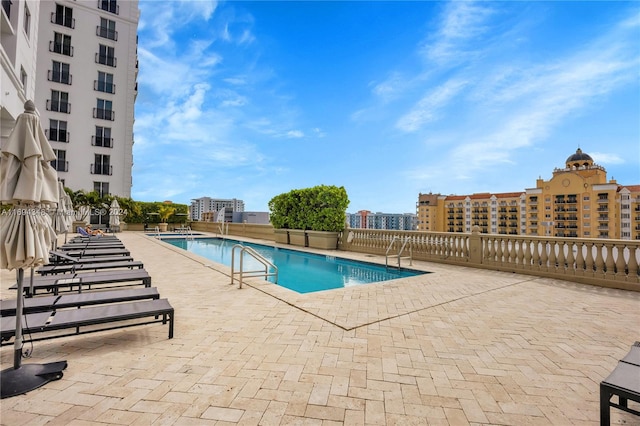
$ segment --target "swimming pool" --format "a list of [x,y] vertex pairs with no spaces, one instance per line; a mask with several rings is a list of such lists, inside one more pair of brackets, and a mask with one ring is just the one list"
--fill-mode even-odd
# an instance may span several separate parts
[[[278,280],[277,284],[299,293],[307,293],[409,277],[427,273],[428,272],[404,269],[399,270],[371,263],[350,260],[333,256],[315,254],[252,243],[241,242],[243,245],[249,246],[255,250],[278,268]],[[163,239],[165,242],[216,262],[230,267],[232,247],[240,242],[235,240],[216,238],[200,238],[195,240],[173,239]],[[244,261],[245,270],[262,270],[262,265],[249,256],[245,256]],[[237,251],[235,261],[237,268],[239,261]],[[273,282],[274,278],[269,276],[269,281]]]

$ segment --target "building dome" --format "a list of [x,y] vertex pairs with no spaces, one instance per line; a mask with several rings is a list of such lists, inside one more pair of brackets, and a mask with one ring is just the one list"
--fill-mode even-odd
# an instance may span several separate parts
[[566,165],[568,168],[573,167],[588,166],[593,165],[593,159],[587,154],[582,152],[582,151],[579,147],[576,151],[576,153],[568,157],[566,161]]

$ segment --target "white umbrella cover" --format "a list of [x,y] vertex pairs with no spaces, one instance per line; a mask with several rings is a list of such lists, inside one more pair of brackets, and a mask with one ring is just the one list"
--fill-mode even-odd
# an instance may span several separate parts
[[120,207],[118,202],[116,198],[114,198],[110,206],[110,211],[109,224],[110,228],[112,231],[120,226]]
[[42,129],[32,101],[26,101],[25,112],[19,115],[13,129],[1,151],[0,160],[0,202],[14,204],[13,208],[3,215],[0,225],[0,264],[2,268],[17,269],[17,286],[16,327],[14,343],[14,368],[2,370],[0,377],[0,389],[1,399],[24,393],[39,387],[48,382],[62,377],[62,371],[67,365],[66,361],[44,364],[35,364],[21,365],[22,347],[23,342],[22,335],[23,293],[24,268],[48,264],[49,250],[54,233],[46,209],[48,205],[58,201],[57,173],[49,163],[56,158]]

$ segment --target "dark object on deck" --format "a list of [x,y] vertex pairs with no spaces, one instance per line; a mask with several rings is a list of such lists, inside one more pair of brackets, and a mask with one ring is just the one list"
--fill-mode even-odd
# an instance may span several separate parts
[[[640,342],[635,342],[630,351],[618,364],[609,376],[600,383],[600,409],[601,425],[606,426],[610,425],[610,407],[614,407],[640,417],[640,411],[633,409],[628,406],[628,399],[640,403]],[[618,396],[618,403],[611,402],[611,398],[615,395]]]

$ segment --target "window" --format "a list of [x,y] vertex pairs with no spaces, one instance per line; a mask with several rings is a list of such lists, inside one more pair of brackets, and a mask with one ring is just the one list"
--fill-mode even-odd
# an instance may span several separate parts
[[73,18],[73,9],[62,5],[56,4],[56,12],[52,14],[51,22],[60,25],[70,28],[74,28],[75,24],[75,20]]
[[31,38],[30,37],[31,13],[27,5],[25,3],[24,16],[24,30],[27,37],[27,38]]
[[107,93],[115,93],[115,86],[113,83],[113,74],[111,74],[99,71],[98,74],[98,79],[94,83],[94,88],[95,90]]
[[68,93],[55,90],[51,90],[51,99],[47,103],[47,109],[51,111],[61,112],[66,113],[70,113],[70,105],[68,101]]
[[51,162],[52,167],[57,171],[62,172],[67,172],[68,170],[68,164],[66,160],[66,152],[65,150],[61,150],[53,149],[55,156],[56,154],[56,159],[52,161]]
[[97,27],[97,35],[101,37],[117,41],[117,31],[115,30],[116,22],[105,18],[100,18],[100,26]]
[[55,82],[66,84],[71,84],[70,65],[68,64],[56,61],[52,61],[52,69],[49,73],[49,80]]
[[119,14],[119,5],[118,5],[116,0],[99,0],[99,8],[101,9],[115,14]]
[[109,194],[109,183],[107,182],[95,182],[94,180],[94,191],[95,191],[102,197]]
[[93,144],[95,146],[99,146],[103,147],[112,148],[113,146],[113,141],[111,137],[111,128],[96,126],[95,134]]
[[73,49],[71,46],[71,36],[64,34],[54,32],[54,40],[50,44],[50,51],[68,56],[73,56]]
[[26,94],[27,88],[28,78],[26,72],[22,66],[21,67],[20,74],[20,78],[23,89],[23,90]]
[[97,63],[114,67],[116,66],[116,59],[114,55],[115,50],[114,47],[107,46],[103,45],[99,45],[99,52],[97,55],[96,61]]
[[94,118],[114,121],[114,113],[112,110],[112,101],[100,99],[97,99],[97,106],[94,112]]
[[110,165],[110,156],[101,154],[95,154],[95,161],[92,165],[92,174],[108,175],[112,175],[112,168]]
[[50,141],[65,142],[69,142],[69,135],[67,131],[67,121],[53,120],[53,118],[50,122],[48,134],[48,138]]

